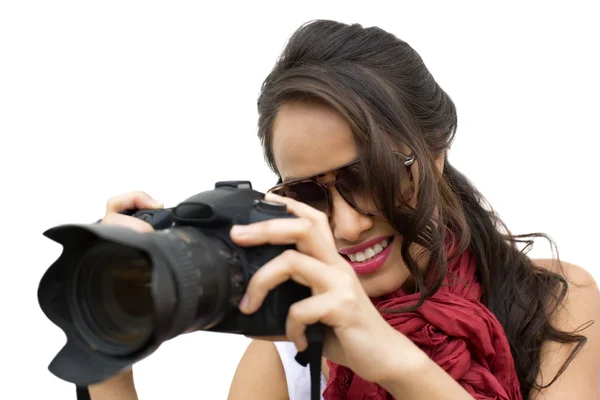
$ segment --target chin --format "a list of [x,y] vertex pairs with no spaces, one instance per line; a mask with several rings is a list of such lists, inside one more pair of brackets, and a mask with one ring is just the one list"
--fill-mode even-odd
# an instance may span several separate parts
[[389,258],[381,268],[372,274],[364,275],[358,275],[360,281],[367,295],[371,297],[376,297],[386,295],[396,290],[404,285],[412,276],[402,261],[400,250],[399,242],[396,238],[392,252]]
[[375,273],[368,276],[359,276],[359,279],[365,291],[369,297],[377,297],[389,294],[389,293],[393,292],[402,286],[410,278],[410,273],[401,271],[399,265],[395,265],[398,270],[384,271],[377,271],[383,273]]

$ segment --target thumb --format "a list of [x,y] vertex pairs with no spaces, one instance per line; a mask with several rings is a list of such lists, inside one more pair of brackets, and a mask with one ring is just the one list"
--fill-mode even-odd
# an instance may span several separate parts
[[116,196],[108,200],[106,207],[106,213],[114,212],[119,213],[126,210],[137,209],[135,210],[146,209],[159,209],[164,207],[163,203],[154,199],[148,194],[142,191],[137,191]]

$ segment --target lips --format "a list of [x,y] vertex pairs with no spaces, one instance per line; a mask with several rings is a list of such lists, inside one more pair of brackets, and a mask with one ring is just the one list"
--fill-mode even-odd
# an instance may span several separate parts
[[[381,237],[365,242],[360,245],[351,248],[343,249],[339,251],[353,268],[357,274],[371,274],[381,268],[389,256],[392,248],[392,244],[394,240],[394,236],[390,237]],[[386,239],[388,239],[388,245],[380,252],[371,258],[362,262],[350,260],[348,254],[352,254],[363,251]]]
[[365,242],[353,247],[346,248],[339,250],[339,254],[346,255],[351,254],[366,250],[368,248],[382,241],[387,238],[391,240],[393,236],[388,237],[384,236],[380,236]]

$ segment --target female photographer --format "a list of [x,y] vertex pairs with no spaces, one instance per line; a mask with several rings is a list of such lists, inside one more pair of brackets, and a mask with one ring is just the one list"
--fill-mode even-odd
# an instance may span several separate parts
[[[230,391],[230,399],[307,399],[310,383],[307,369],[293,360],[296,350],[306,349],[305,327],[319,321],[328,326],[324,350],[322,389],[323,399],[538,399],[593,398],[599,397],[600,330],[593,322],[600,314],[600,298],[596,284],[584,269],[558,260],[532,260],[521,250],[528,238],[511,234],[469,180],[449,163],[447,155],[458,125],[455,105],[432,76],[415,50],[393,35],[378,28],[316,20],[298,28],[263,85],[258,102],[260,137],[268,163],[281,179],[266,198],[285,203],[296,218],[233,227],[230,237],[240,245],[294,244],[298,251],[288,251],[261,268],[251,280],[240,308],[245,313],[255,312],[269,291],[289,278],[312,288],[312,296],[291,306],[285,338],[253,341],[240,361]],[[142,231],[151,229],[146,223],[117,213],[125,209],[157,207],[146,193],[130,193],[110,199],[103,223],[129,226]],[[89,388],[93,400],[136,398],[131,371]]]

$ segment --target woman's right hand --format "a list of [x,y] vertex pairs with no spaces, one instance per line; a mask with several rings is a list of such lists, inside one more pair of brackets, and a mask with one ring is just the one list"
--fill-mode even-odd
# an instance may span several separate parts
[[[153,227],[148,223],[137,218],[121,214],[120,213],[124,211],[134,209],[138,210],[145,209],[159,209],[163,208],[163,204],[155,200],[145,192],[139,191],[122,194],[111,198],[107,201],[105,215],[100,223],[108,225],[118,225],[130,228],[141,233],[153,231]],[[128,369],[118,374],[103,381],[89,386],[88,390],[92,400],[111,400],[115,399],[124,400],[138,400],[137,394],[135,389],[132,370]]]

